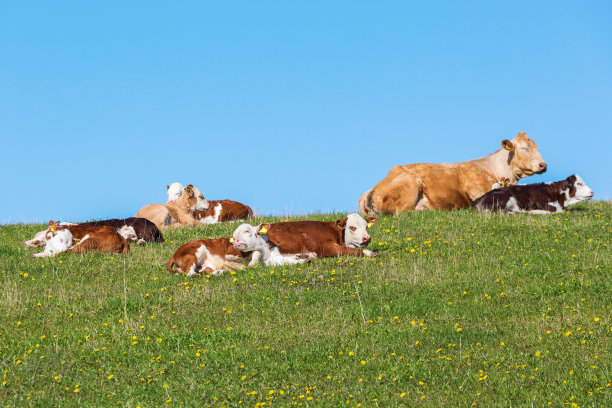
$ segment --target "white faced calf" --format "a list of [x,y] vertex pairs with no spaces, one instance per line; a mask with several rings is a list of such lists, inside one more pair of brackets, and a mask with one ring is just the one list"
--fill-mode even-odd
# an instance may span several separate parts
[[[300,254],[285,255],[281,254],[277,246],[269,240],[265,233],[270,228],[270,224],[261,224],[257,226],[253,226],[245,223],[240,225],[234,232],[232,237],[234,248],[242,252],[259,252],[261,255],[261,260],[266,266],[290,264],[296,264],[306,262],[312,256]],[[257,255],[254,253],[252,262],[256,262]]]

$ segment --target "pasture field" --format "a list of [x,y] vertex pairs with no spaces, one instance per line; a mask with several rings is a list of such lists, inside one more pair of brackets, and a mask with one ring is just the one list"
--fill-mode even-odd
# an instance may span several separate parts
[[[139,407],[180,406],[357,406],[506,407],[612,406],[612,255],[612,206],[605,201],[575,205],[570,212],[545,216],[476,214],[470,211],[406,213],[396,217],[382,217],[370,230],[373,240],[369,248],[381,251],[378,258],[329,258],[302,265],[252,268],[218,277],[188,278],[167,273],[164,266],[178,246],[190,240],[231,235],[238,222],[163,232],[168,242],[140,247],[133,244],[128,255],[99,253],[40,259],[28,256],[40,249],[26,249],[22,243],[43,228],[39,225],[1,225],[0,262],[0,400],[3,406],[112,406]],[[334,220],[342,215],[328,214],[294,218]],[[284,219],[267,217],[251,223]]]

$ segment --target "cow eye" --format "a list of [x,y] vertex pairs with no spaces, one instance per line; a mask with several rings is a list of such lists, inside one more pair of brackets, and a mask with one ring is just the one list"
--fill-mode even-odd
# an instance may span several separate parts
[[356,227],[352,226],[350,227],[349,227],[351,231],[355,231],[356,229]]

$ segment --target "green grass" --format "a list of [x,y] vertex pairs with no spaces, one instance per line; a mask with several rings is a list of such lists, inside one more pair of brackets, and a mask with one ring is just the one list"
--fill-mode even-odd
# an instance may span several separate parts
[[[303,265],[269,268],[261,266],[218,277],[189,278],[167,274],[164,266],[177,247],[190,240],[231,235],[238,223],[165,231],[167,242],[139,247],[133,244],[128,255],[97,253],[34,260],[23,245],[42,225],[7,225],[1,227],[0,264],[0,399],[4,406],[253,406],[258,405],[349,406],[574,406],[612,406],[611,312],[612,286],[612,207],[604,201],[575,206],[571,212],[549,216],[475,214],[470,211],[408,213],[394,217],[383,217],[369,230],[374,238],[370,248],[382,252],[376,259],[328,258]],[[337,219],[339,214],[308,216],[312,219]]]

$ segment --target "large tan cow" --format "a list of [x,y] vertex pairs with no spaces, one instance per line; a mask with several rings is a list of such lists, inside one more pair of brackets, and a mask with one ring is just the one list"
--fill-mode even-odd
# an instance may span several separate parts
[[395,214],[406,211],[429,209],[444,209],[448,210],[469,207],[471,202],[491,190],[493,184],[505,178],[513,185],[521,178],[546,172],[546,165],[539,152],[537,144],[528,137],[524,132],[520,132],[513,140],[501,140],[502,149],[486,157],[465,162],[436,164],[430,163],[411,164],[393,167],[385,178],[361,196],[358,206],[363,215],[376,213]]

